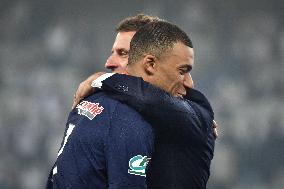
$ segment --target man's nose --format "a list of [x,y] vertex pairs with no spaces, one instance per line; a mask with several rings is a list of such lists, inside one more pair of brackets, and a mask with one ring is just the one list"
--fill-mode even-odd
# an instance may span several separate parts
[[105,64],[105,68],[113,70],[114,69],[118,67],[119,65],[117,61],[113,55],[110,55],[107,60]]
[[191,74],[190,73],[185,75],[183,83],[184,87],[189,88],[194,88],[194,84]]

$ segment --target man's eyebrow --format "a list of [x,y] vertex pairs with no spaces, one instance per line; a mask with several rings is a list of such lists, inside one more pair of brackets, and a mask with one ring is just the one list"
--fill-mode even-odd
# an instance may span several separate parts
[[128,49],[121,47],[119,47],[115,49],[111,49],[111,53],[113,53],[115,51],[124,51],[128,52],[130,50],[126,50]]
[[129,51],[125,48],[121,47],[122,48],[118,47],[117,50],[122,51]]

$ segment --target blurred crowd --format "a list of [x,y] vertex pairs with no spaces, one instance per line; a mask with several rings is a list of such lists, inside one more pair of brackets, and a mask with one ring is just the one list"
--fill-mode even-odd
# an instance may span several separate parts
[[175,23],[185,30],[192,38],[195,50],[195,66],[192,72],[196,87],[206,94],[214,107],[216,120],[219,124],[220,137],[216,142],[215,155],[212,165],[208,188],[213,189],[284,189],[284,103],[284,3],[280,0],[265,1],[261,0],[231,0],[227,1],[221,0],[211,1],[205,0],[147,1],[133,0],[109,1],[89,0],[85,1],[61,0],[57,1],[31,0],[1,0],[0,5],[0,126],[0,189],[36,189],[43,188],[61,143],[67,117],[72,105],[73,95],[81,81],[94,72],[104,70],[104,63],[111,49],[115,34],[114,27],[121,19],[142,12],[160,17]]

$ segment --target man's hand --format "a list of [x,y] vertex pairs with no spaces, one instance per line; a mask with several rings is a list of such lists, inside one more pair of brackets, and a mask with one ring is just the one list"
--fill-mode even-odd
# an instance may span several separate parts
[[72,108],[73,110],[80,101],[81,100],[94,92],[95,89],[91,86],[93,80],[97,79],[100,76],[106,73],[104,72],[100,72],[96,73],[87,78],[85,81],[81,82],[74,96]]
[[213,135],[215,138],[216,139],[217,139],[219,135],[218,134],[218,125],[216,121],[214,119],[213,121]]
[[[214,119],[213,121],[213,125],[212,123],[213,131],[213,135],[215,139],[217,139],[219,135],[218,134],[218,125],[216,121]],[[185,81],[187,82],[184,83],[184,85],[189,88],[194,88],[194,83],[191,75],[189,72],[189,79]]]

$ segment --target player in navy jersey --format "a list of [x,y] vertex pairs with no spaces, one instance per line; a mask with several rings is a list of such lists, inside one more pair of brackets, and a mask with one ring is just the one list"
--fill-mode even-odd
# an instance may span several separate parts
[[[117,34],[112,48],[111,53],[106,62],[104,67],[116,73],[121,73],[125,72],[126,66],[128,63],[128,59],[130,46],[130,42],[134,34],[142,27],[148,23],[161,20],[157,17],[153,17],[148,15],[142,14],[138,14],[132,17],[128,17],[124,19],[117,25],[116,30]],[[101,73],[96,73],[92,75],[80,84],[74,96],[74,100],[72,108],[74,108],[78,104],[80,100],[89,95],[94,91],[91,85],[91,83],[104,72],[99,72]],[[213,134],[216,139],[218,136],[217,127],[217,123],[213,120]],[[191,78],[190,81],[189,87],[193,89],[193,81]],[[191,77],[190,72],[188,77]]]
[[[157,18],[146,15],[140,14],[136,16],[128,18],[122,21],[117,28],[118,35],[115,42],[112,52],[112,56],[110,56],[106,65],[107,68],[118,72],[122,66],[126,66],[128,58],[128,53],[130,41],[135,32],[141,27],[147,23],[159,19]],[[139,174],[143,173],[142,176],[142,182],[145,183],[145,167],[147,164],[149,156],[144,155],[141,153],[140,155],[132,157],[132,161],[128,160],[132,167],[131,168],[129,164],[127,167],[129,172],[128,174],[138,176],[140,182],[141,178]],[[55,178],[61,179],[52,172],[56,172],[57,167],[54,167],[50,174],[48,181],[48,188],[52,188],[55,182]],[[151,135],[150,133],[148,143],[151,144]],[[58,160],[63,159],[63,156],[59,155]],[[128,145],[135,145],[130,140]],[[119,59],[119,63],[113,60],[117,58]],[[150,146],[148,151],[152,151],[152,147]],[[64,148],[61,147],[60,151],[63,151]],[[132,164],[136,165],[138,161],[140,164],[133,166]],[[66,138],[66,135],[65,138],[62,145],[63,145]],[[68,128],[68,123],[67,125],[66,131]],[[144,145],[143,143],[140,145]],[[145,187],[145,185],[142,186]],[[125,115],[127,114],[122,114]]]
[[[208,101],[204,95],[198,91],[190,88],[190,79],[188,73],[191,69],[193,65],[193,53],[192,44],[187,35],[175,26],[166,22],[153,22],[142,28],[134,35],[130,45],[129,64],[126,69],[130,75],[141,77],[144,79],[129,76],[116,74],[99,84],[104,76],[99,77],[94,83],[94,87],[99,87],[108,92],[107,94],[113,98],[129,105],[142,114],[145,119],[151,123],[155,133],[155,150],[147,174],[147,186],[154,189],[158,188],[205,188],[210,174],[210,164],[213,157],[215,139],[212,131],[212,127],[214,115],[211,107]],[[168,92],[167,93],[149,84],[153,84]],[[184,97],[184,99],[172,97]]]
[[[185,168],[186,170],[186,166],[184,167],[177,167],[175,171],[173,172],[167,172],[169,169],[166,169],[167,166],[173,166],[172,162],[175,162],[173,158],[169,158],[171,159],[167,158],[172,156],[170,156],[166,157],[165,155],[164,162],[168,162],[166,161],[169,160],[169,164],[168,164],[162,169],[159,168],[159,163],[151,163],[151,168],[148,175],[151,175],[149,176],[148,177],[148,187],[151,188],[155,188],[160,187],[165,188],[178,188],[183,186],[184,188],[185,184],[187,184],[186,187],[189,187],[196,188],[197,185],[195,185],[189,186],[191,185],[189,179],[188,182],[184,183],[178,182],[182,180],[185,181],[187,180],[185,179],[181,179],[184,177],[180,177],[178,176],[182,175],[180,171],[181,169],[179,168]],[[179,125],[181,129],[182,127],[183,129],[182,124],[186,125],[187,123],[185,118],[185,122],[177,122],[177,121],[174,115],[180,112],[173,112],[173,114],[171,113],[170,112],[178,110],[181,106],[177,106],[177,108],[175,108],[168,106],[164,107],[162,106],[158,106],[159,108],[157,109],[154,103],[154,109],[152,110],[157,110],[154,112],[157,112],[163,110],[167,110],[168,107],[168,109],[170,114],[166,117],[164,118],[169,118],[164,120],[163,120],[157,124],[157,121],[152,123],[151,123],[155,130],[157,125],[169,124],[171,123],[171,121],[174,121],[177,126],[177,129]],[[204,170],[206,171],[204,178],[200,178],[205,181],[202,182],[206,183],[209,175],[207,170],[210,164],[210,161],[213,155],[213,148],[212,148],[208,150],[209,154],[208,152],[207,158]],[[208,104],[206,98],[202,97],[204,96],[197,92],[196,93],[192,92],[194,95],[189,95],[190,93],[185,96],[185,97],[194,99],[194,96],[195,96],[199,97],[195,99],[200,99],[196,101],[202,104],[200,105]],[[144,106],[141,106],[139,110],[139,107],[137,110],[148,120],[152,122],[153,120],[154,122],[156,118],[160,116],[161,116],[165,115],[160,113],[156,114],[151,114],[153,117],[144,114],[143,109],[145,112],[145,108],[141,108]],[[159,170],[163,170],[165,171],[161,172],[165,174],[161,175],[161,182],[162,180],[166,181],[166,179],[171,179],[167,181],[169,182],[165,182],[163,187],[161,186],[163,185],[153,185],[154,183],[158,184],[159,182],[150,182],[151,180],[153,181],[157,180],[158,181],[160,176],[158,176]],[[211,106],[205,105],[206,108],[204,109],[203,114],[204,112],[208,114],[205,120],[208,119],[208,124],[212,123],[209,118],[213,117],[213,115],[211,111],[210,113],[211,108],[207,108]],[[185,109],[182,109],[185,111],[183,115],[180,117],[188,115],[188,113],[192,113],[194,109],[194,105],[190,105],[193,106]],[[210,133],[206,133],[209,135],[207,136],[203,133],[204,138],[209,137],[213,138],[211,125],[210,124],[210,128],[206,128],[206,125],[204,125],[206,129],[207,130],[212,132]],[[135,108],[140,105],[144,104],[143,103],[143,101],[139,100],[134,98],[132,102],[136,102],[136,104],[137,106],[132,106]],[[121,85],[116,88],[126,92],[128,89],[128,87],[123,85]],[[190,69],[187,67],[185,67],[181,70],[179,70],[183,75],[189,71]],[[185,91],[178,91],[178,93],[176,94],[172,94],[175,95],[181,96],[185,95]],[[198,113],[196,113],[198,109],[198,107],[195,113],[196,115],[195,119],[199,119],[202,120],[202,117],[198,116]],[[164,86],[158,86],[160,87],[167,91],[171,93],[172,91],[167,90],[166,85],[162,85]],[[161,155],[163,150],[159,150],[159,148],[164,146],[163,145],[159,145],[161,146],[155,150],[158,152],[158,150],[160,155]],[[195,153],[196,158],[194,159],[198,159],[198,157],[202,158],[201,154]],[[177,152],[183,153],[183,157],[185,153],[186,155],[186,151],[184,152],[182,152],[183,149],[182,148],[178,148],[182,151],[176,151]],[[151,110],[151,105],[149,102],[147,111],[150,112],[149,109]],[[181,105],[190,104],[190,102],[186,102],[188,103],[181,103]],[[168,147],[166,148],[164,148],[164,153],[167,152]],[[132,159],[132,160],[136,160],[134,159],[137,158],[144,159],[139,156]],[[188,176],[192,177],[194,175],[189,175],[183,178],[189,178]],[[165,101],[172,105],[172,101]],[[156,81],[152,81],[152,83],[157,85],[159,84],[154,82]],[[171,139],[176,137],[171,137],[173,138],[166,139],[173,142]],[[158,92],[153,94],[156,95],[160,93],[161,91],[159,92],[155,91]],[[200,123],[194,123],[198,126],[200,126]],[[180,144],[181,143],[176,143],[177,148]],[[199,107],[202,111],[202,107],[204,106],[196,106]],[[200,174],[196,174],[196,179],[199,175],[200,177]],[[155,166],[153,165],[157,165],[156,168],[156,174],[155,172]],[[187,162],[185,162],[184,165],[186,165],[188,166]],[[180,137],[178,134],[176,138],[178,138]],[[180,185],[176,185],[177,183],[181,183]],[[131,102],[126,102],[130,104],[131,106]],[[196,171],[198,168],[198,166],[196,166]],[[139,85],[137,91],[138,92],[139,90]],[[170,121],[169,123],[167,120],[170,119]],[[142,104],[137,103],[138,102],[142,103]],[[189,121],[190,121],[190,119],[186,120]],[[174,134],[175,134],[175,132],[171,133]],[[187,76],[187,80],[188,82],[188,78]],[[146,92],[150,92],[148,91],[146,90]],[[142,96],[138,96],[136,97],[140,97]],[[198,127],[194,127],[192,128],[196,128]],[[189,133],[185,133],[186,135]],[[160,158],[156,158],[154,159],[158,159]],[[176,163],[173,165],[177,165]],[[156,179],[154,176],[156,175]],[[154,178],[154,180],[152,179],[150,178]],[[160,104],[160,101],[156,101],[159,102]],[[202,149],[199,150],[202,151]],[[142,161],[143,162],[147,160]],[[155,160],[152,161],[155,162]],[[171,169],[172,170],[174,170],[175,169]],[[176,178],[179,177],[179,179]],[[171,182],[168,181],[172,180],[171,181]],[[198,182],[198,181],[199,180],[195,181]],[[119,99],[122,100],[124,99]],[[164,108],[166,109],[161,109]],[[190,130],[185,130],[188,131]],[[193,134],[194,135],[197,133]],[[157,145],[156,143],[156,145],[155,148]],[[183,165],[183,164],[179,164],[182,165]],[[131,168],[130,171],[131,173]],[[169,185],[166,184],[168,183]],[[186,112],[187,110],[187,114]],[[206,167],[207,165],[207,169]]]

